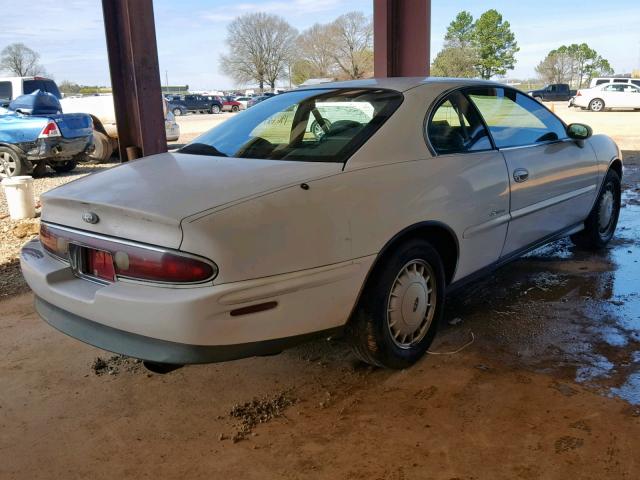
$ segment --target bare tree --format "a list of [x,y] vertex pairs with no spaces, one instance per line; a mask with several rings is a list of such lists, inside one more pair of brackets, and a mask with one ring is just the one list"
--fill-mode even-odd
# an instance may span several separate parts
[[0,53],[0,70],[5,70],[17,76],[23,77],[26,76],[32,76],[44,74],[44,68],[38,63],[40,58],[39,54],[22,43],[14,43],[5,47]]
[[262,91],[266,82],[274,89],[277,79],[285,76],[285,67],[290,62],[297,33],[284,19],[278,16],[260,12],[243,15],[235,19],[228,27],[226,42],[230,50],[229,54],[221,56],[220,63],[222,70],[239,83],[256,82]]
[[335,49],[335,45],[333,37],[333,29],[331,25],[315,24],[313,26],[302,32],[298,38],[296,43],[299,59],[304,61],[308,70],[308,74],[312,77],[324,78],[332,75],[335,69],[336,62],[334,58]]
[[352,79],[362,78],[372,73],[373,69],[373,28],[371,20],[360,12],[350,12],[337,18],[331,25],[333,41],[334,60],[339,68],[346,77]]

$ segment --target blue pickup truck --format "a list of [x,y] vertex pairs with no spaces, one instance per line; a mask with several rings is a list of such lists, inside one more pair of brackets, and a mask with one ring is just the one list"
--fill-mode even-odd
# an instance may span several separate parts
[[93,124],[90,116],[82,113],[64,114],[57,98],[49,93],[36,91],[30,94],[20,96],[9,103],[8,108],[0,107],[0,177],[15,176],[27,174],[43,174],[48,164],[55,172],[67,172],[73,170],[79,161],[85,160],[87,155],[93,148],[92,136],[93,132]]

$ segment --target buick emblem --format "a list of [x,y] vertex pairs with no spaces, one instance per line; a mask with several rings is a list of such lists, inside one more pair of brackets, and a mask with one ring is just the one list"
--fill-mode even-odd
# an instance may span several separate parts
[[91,224],[95,224],[98,223],[99,219],[98,215],[93,212],[85,212],[82,216],[82,220],[87,223]]

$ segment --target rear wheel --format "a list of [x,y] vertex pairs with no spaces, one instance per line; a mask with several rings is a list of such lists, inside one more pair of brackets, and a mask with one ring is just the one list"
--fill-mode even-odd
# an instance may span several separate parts
[[64,173],[69,172],[76,168],[77,164],[78,163],[74,160],[69,160],[67,161],[51,163],[50,165],[53,170],[58,173]]
[[533,98],[536,100],[537,100],[537,101],[542,103],[544,101],[543,97],[541,97],[537,96]]
[[438,252],[427,242],[422,240],[410,240],[400,245],[394,253],[382,259],[368,280],[356,310],[348,328],[354,353],[363,361],[376,366],[392,368],[406,368],[422,357],[432,343],[443,311],[445,282],[444,269]]
[[595,112],[599,112],[603,110],[605,106],[604,101],[598,98],[591,100],[589,104],[589,108],[590,110]]
[[7,147],[0,147],[0,178],[12,177],[21,175],[25,172],[25,168],[18,154],[13,150]]
[[174,108],[173,111],[174,116],[179,116],[183,115],[183,111],[179,108]]
[[239,111],[239,107],[237,105],[233,105],[232,108],[232,112],[237,112]]
[[590,249],[600,249],[606,246],[613,236],[616,228],[620,210],[621,200],[621,183],[618,174],[613,170],[609,170],[605,178],[604,183],[594,206],[591,212],[585,221],[585,230],[571,236],[573,243],[580,247]]
[[219,106],[217,105],[212,105],[210,108],[210,113],[212,114],[216,114],[220,113],[221,110]]
[[101,163],[107,162],[111,158],[114,149],[111,141],[109,137],[103,133],[98,131],[94,131],[93,135],[93,139],[95,150],[90,154],[90,158]]

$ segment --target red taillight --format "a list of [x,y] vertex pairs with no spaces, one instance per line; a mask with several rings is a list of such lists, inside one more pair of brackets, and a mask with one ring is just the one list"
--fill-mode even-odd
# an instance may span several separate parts
[[83,263],[78,267],[81,269],[81,273],[95,277],[99,279],[111,282],[115,281],[116,276],[112,254],[108,252],[101,251],[83,247],[79,247],[84,254]]
[[190,255],[154,247],[121,242],[99,236],[87,235],[41,223],[40,240],[44,248],[55,256],[69,261],[70,252],[79,249],[82,253],[80,262],[74,262],[80,273],[111,281],[122,278],[160,283],[198,283],[213,279],[217,274],[217,268],[214,264]]
[[55,121],[51,120],[50,120],[39,135],[39,138],[43,138],[60,137],[61,135],[60,131]]
[[582,96],[582,94],[580,90],[578,90],[576,94],[576,96]]
[[149,281],[175,283],[190,283],[202,281],[212,277],[214,273],[212,266],[197,259],[167,252],[142,249],[128,245],[121,245],[114,253],[116,275],[121,277]]

